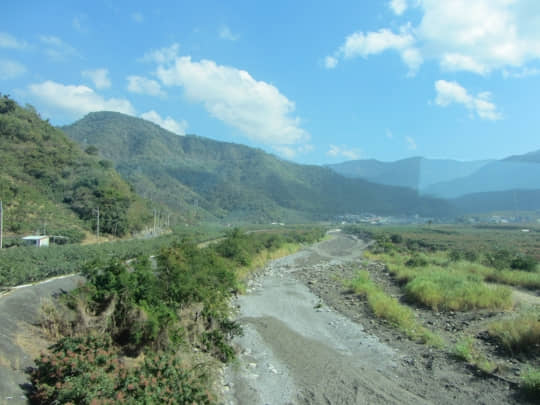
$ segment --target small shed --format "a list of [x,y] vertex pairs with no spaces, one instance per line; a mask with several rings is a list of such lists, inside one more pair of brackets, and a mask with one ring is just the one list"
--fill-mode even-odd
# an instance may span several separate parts
[[22,238],[26,245],[40,247],[48,247],[49,245],[49,236],[43,235],[30,235]]

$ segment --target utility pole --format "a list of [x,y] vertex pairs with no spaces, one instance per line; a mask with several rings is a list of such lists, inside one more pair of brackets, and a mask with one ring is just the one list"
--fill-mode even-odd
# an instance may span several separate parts
[[98,243],[99,241],[99,228],[100,214],[99,207],[97,207],[96,211],[97,217],[96,232],[96,236]]
[[153,235],[155,235],[156,231],[156,209],[154,209],[153,212],[154,215],[153,220]]
[[0,249],[2,249],[3,243],[3,213],[2,200],[0,200]]

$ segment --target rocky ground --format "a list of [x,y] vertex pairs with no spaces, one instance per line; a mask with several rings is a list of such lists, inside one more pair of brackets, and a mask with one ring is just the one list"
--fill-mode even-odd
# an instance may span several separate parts
[[[252,280],[248,293],[236,300],[238,321],[244,326],[245,335],[234,341],[239,351],[238,361],[224,371],[224,404],[384,404],[390,403],[477,404],[502,404],[523,403],[528,401],[517,394],[516,384],[519,365],[508,361],[504,373],[489,375],[482,374],[453,357],[446,349],[436,349],[412,342],[386,322],[374,318],[365,302],[344,287],[343,280],[351,279],[359,267],[368,268],[377,282],[390,294],[400,298],[401,291],[381,264],[367,264],[361,257],[366,245],[363,241],[337,233],[333,239],[322,242],[294,255],[272,262]],[[467,313],[437,313],[417,308],[418,318],[428,327],[441,335],[451,345],[457,338],[457,332],[469,329],[481,329],[481,325],[500,314],[487,312]]]

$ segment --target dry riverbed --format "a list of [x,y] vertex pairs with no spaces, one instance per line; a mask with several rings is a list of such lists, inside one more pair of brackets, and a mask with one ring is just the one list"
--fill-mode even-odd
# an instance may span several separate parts
[[[234,340],[240,355],[236,361],[225,369],[223,379],[225,404],[232,404],[451,404],[498,404],[521,403],[523,399],[516,395],[515,385],[505,379],[479,375],[472,369],[449,355],[448,350],[436,349],[412,342],[383,321],[375,319],[359,298],[345,291],[343,280],[352,278],[356,270],[366,263],[361,259],[366,243],[350,236],[337,233],[333,239],[324,241],[293,255],[272,262],[251,280],[247,294],[236,299],[237,319],[244,327],[244,335]],[[453,334],[454,323],[444,320],[443,330],[448,329],[447,335]],[[434,325],[439,321],[436,316],[425,325]]]

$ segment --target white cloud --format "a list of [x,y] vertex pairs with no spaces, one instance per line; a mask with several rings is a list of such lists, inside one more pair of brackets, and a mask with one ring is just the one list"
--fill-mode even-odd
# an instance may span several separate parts
[[412,137],[408,136],[406,136],[405,139],[407,144],[407,148],[410,150],[416,150],[417,148],[416,142],[415,141]]
[[421,0],[420,5],[423,15],[422,20],[417,29],[418,38],[425,43],[425,47],[431,49],[435,57],[439,59],[442,67],[447,69],[468,71],[481,74],[506,67],[518,67],[540,57],[540,26],[538,17],[540,13],[540,2],[523,0],[455,0],[451,1]]
[[131,115],[135,115],[135,110],[129,101],[125,99],[111,98],[107,99],[97,93],[92,89],[86,86],[80,85],[65,85],[51,81],[47,81],[37,84],[32,84],[28,86],[30,97],[39,102],[44,103],[45,108],[52,109],[71,116],[71,117],[78,118],[90,112],[101,111],[116,111]]
[[131,16],[132,20],[137,23],[141,23],[144,22],[144,16],[142,13],[138,12],[135,12],[131,14]]
[[464,105],[469,111],[474,112],[482,119],[491,120],[498,120],[502,118],[502,115],[497,111],[497,107],[490,101],[491,95],[489,92],[482,92],[475,96],[471,95],[465,88],[455,81],[451,82],[443,80],[438,80],[435,84],[436,94],[437,92],[435,103],[440,106],[445,107],[454,103]]
[[174,61],[177,57],[180,46],[178,43],[173,43],[171,46],[149,51],[149,52],[145,53],[141,61],[146,62],[150,62],[160,64],[166,64]]
[[332,56],[327,56],[325,59],[324,64],[327,69],[332,69],[336,67],[338,63],[338,59]]
[[294,158],[297,154],[297,150],[294,148],[289,146],[281,145],[277,145],[272,148],[275,150],[281,155],[288,159],[290,159]]
[[473,58],[469,56],[456,53],[445,53],[441,59],[440,64],[443,70],[450,71],[460,71],[460,70],[473,72],[482,75],[488,73],[488,67],[477,61]]
[[344,145],[339,146],[330,144],[329,149],[326,154],[331,157],[342,157],[351,160],[355,160],[360,158],[361,152],[357,149],[350,148]]
[[219,31],[219,37],[222,39],[226,40],[235,41],[238,39],[239,39],[239,35],[237,35],[233,34],[228,26],[225,25],[221,27]]
[[407,1],[405,0],[391,0],[389,4],[389,6],[393,11],[395,14],[400,15],[404,13],[407,8]]
[[144,94],[154,96],[164,96],[165,92],[161,89],[161,85],[155,80],[149,79],[144,77],[132,75],[127,77],[128,83],[127,89],[131,92],[140,94]]
[[274,86],[263,81],[257,81],[246,71],[227,66],[219,65],[209,60],[203,60],[194,63],[189,56],[178,57],[174,64],[169,67],[159,66],[157,70],[157,77],[167,86],[182,86],[188,99],[195,102],[200,102],[212,116],[241,131],[248,138],[272,145],[288,145],[303,142],[309,140],[309,134],[300,127],[300,118],[293,116],[295,105]]
[[163,119],[156,111],[152,110],[141,114],[141,118],[152,122],[178,135],[185,135],[188,125],[187,121],[183,120],[179,122],[175,120],[169,116]]
[[293,146],[289,145],[273,145],[272,148],[279,154],[283,156],[288,159],[292,159],[299,154],[306,154],[314,150],[314,146],[310,144],[304,144],[302,145],[297,145]]
[[21,76],[26,73],[27,70],[25,66],[20,63],[16,61],[4,59],[0,59],[0,80],[7,80],[16,78]]
[[109,73],[107,69],[101,68],[100,69],[90,70],[85,70],[81,72],[82,76],[91,80],[94,84],[97,89],[105,89],[111,87],[111,82],[109,78]]
[[0,32],[0,48],[22,49],[26,48],[28,46],[26,42],[25,41],[21,41],[17,39],[13,36],[9,34],[4,32]]
[[63,61],[67,59],[72,56],[78,56],[77,50],[71,46],[58,37],[50,35],[42,35],[38,38],[45,46],[44,51],[47,56],[51,59],[57,61]]
[[530,67],[532,68],[526,67],[518,71],[507,70],[505,69],[502,73],[504,78],[524,78],[534,76],[536,76],[540,74],[540,69],[538,68]]
[[348,59],[359,56],[366,57],[373,54],[377,54],[390,49],[400,50],[410,48],[414,42],[413,36],[409,33],[405,32],[398,34],[396,34],[387,29],[382,29],[376,32],[369,32],[365,34],[362,32],[356,32],[348,36],[340,49],[345,59]]
[[410,22],[396,34],[385,27],[375,32],[357,32],[346,37],[344,43],[333,56],[337,58],[367,57],[391,49],[400,53],[402,59],[413,74],[425,59],[432,59],[439,63],[442,70],[449,71],[466,71],[481,75],[485,75],[497,70],[526,68],[528,64],[540,58],[540,2],[533,0],[454,0],[450,1],[432,0],[417,0],[413,1],[391,0],[388,5],[397,15],[401,15],[408,7],[416,7],[420,13],[420,23],[413,27]]
[[399,53],[403,61],[409,68],[409,73],[412,75],[416,72],[423,62],[423,58],[420,52],[415,46],[415,38],[412,33],[410,25],[401,26],[400,33],[395,33],[388,29],[381,29],[375,32],[356,32],[346,37],[345,41],[335,53],[333,56],[327,56],[325,60],[325,64],[327,68],[331,68],[338,64],[338,58],[349,59],[360,57],[366,58],[372,55],[379,54],[388,50],[393,50]]

